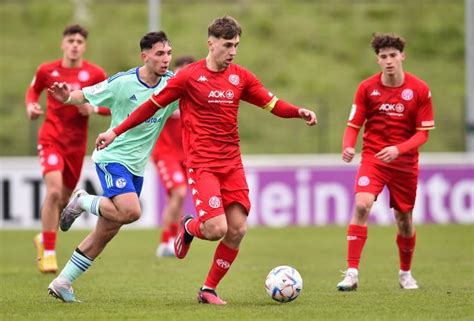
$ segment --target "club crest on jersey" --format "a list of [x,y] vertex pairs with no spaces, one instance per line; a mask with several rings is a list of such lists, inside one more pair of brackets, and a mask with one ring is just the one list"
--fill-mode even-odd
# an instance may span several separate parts
[[50,165],[57,165],[59,161],[58,156],[55,154],[51,154],[48,156],[47,163]]
[[216,208],[220,207],[220,199],[216,196],[212,196],[209,200],[209,206],[212,208]]
[[125,179],[121,177],[117,179],[115,183],[116,187],[121,189],[125,187],[127,183]]
[[407,101],[411,100],[413,97],[413,91],[410,89],[404,89],[401,94],[402,98]]
[[88,71],[84,70],[81,70],[78,75],[78,77],[79,81],[84,82],[90,79],[90,75]]
[[228,79],[230,83],[237,86],[238,84],[239,86],[240,80],[239,76],[235,74],[231,74]]

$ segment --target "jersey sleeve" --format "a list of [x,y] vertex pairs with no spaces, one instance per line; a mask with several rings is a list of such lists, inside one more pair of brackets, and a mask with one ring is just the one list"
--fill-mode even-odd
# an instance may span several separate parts
[[435,123],[433,113],[432,101],[431,92],[427,86],[420,89],[420,100],[417,114],[416,115],[416,126],[417,130],[431,130],[435,128]]
[[160,107],[164,107],[174,102],[184,95],[186,86],[187,79],[189,78],[188,68],[182,70],[177,74],[169,80],[165,87],[160,91],[153,94],[150,99],[154,104]]
[[350,113],[347,125],[356,128],[361,128],[366,120],[366,113],[367,109],[366,102],[366,87],[362,83],[357,89]]
[[37,70],[29,87],[27,90],[25,100],[26,104],[36,102],[34,103],[38,102],[40,96],[42,92],[46,87],[46,72],[42,69],[41,65]]
[[92,86],[82,88],[84,96],[91,105],[96,107],[105,106],[109,107],[113,105],[114,97],[114,93],[118,93],[119,86],[120,80],[116,79],[112,81],[110,80],[105,80],[96,84]]
[[268,90],[263,86],[261,82],[257,79],[255,75],[245,70],[244,73],[246,81],[244,89],[242,93],[241,99],[251,104],[267,109],[267,108],[271,111],[274,107],[278,99]]

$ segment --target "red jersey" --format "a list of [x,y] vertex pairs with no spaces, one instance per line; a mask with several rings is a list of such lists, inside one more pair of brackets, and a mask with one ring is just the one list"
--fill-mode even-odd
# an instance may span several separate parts
[[166,87],[158,94],[151,97],[152,101],[160,106],[165,106],[179,98],[179,101],[183,131],[183,146],[186,156],[186,164],[188,168],[235,166],[241,164],[241,160],[237,122],[238,110],[240,99],[263,108],[276,99],[251,72],[236,64],[230,64],[225,70],[218,72],[213,72],[206,67],[206,61],[203,59],[184,67],[174,78],[170,79]]
[[[47,95],[45,119],[39,133],[39,140],[40,144],[50,142],[56,143],[65,148],[81,149],[85,150],[87,143],[88,117],[80,115],[77,109],[74,105],[66,105],[57,101],[48,91]],[[26,93],[26,103],[38,102],[40,96],[42,91],[52,86],[54,82],[66,82],[72,90],[77,90],[87,86],[93,85],[106,79],[106,74],[101,68],[84,60],[81,67],[77,68],[66,68],[61,65],[63,59],[59,59],[50,63],[45,63],[40,65],[31,84]]]
[[370,162],[406,171],[410,171],[418,168],[418,149],[413,150],[401,155],[389,164],[376,159],[375,154],[386,147],[399,144],[409,139],[419,130],[429,130],[434,129],[435,122],[433,116],[431,93],[427,84],[409,73],[405,72],[405,77],[403,85],[396,87],[385,87],[381,81],[381,72],[361,82],[355,96],[348,125],[353,127],[360,128],[365,124],[365,128],[363,136],[362,162]]
[[182,142],[182,127],[180,115],[179,110],[175,110],[167,120],[158,138],[154,148],[152,152],[152,158],[157,160],[162,159],[171,159],[176,160],[180,162],[184,162],[185,158]]

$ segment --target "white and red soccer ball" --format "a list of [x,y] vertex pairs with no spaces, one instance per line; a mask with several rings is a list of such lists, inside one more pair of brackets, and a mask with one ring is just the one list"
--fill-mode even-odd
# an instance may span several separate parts
[[292,301],[298,297],[302,290],[303,286],[303,281],[298,271],[294,268],[290,266],[279,266],[272,269],[267,276],[265,282],[265,287],[268,294],[274,300],[281,303],[284,303]]

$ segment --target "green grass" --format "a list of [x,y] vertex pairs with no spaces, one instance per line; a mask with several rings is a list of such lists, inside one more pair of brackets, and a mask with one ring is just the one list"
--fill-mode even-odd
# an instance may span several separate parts
[[[161,25],[172,41],[174,55],[191,54],[202,58],[206,53],[206,29],[212,19],[227,14],[235,16],[242,23],[243,33],[236,62],[252,70],[275,95],[296,104],[316,109],[320,123],[317,127],[309,128],[294,120],[281,120],[246,104],[242,105],[239,114],[239,128],[243,153],[297,153],[340,152],[341,139],[358,82],[379,70],[369,44],[373,31],[397,32],[407,39],[405,69],[417,75],[429,84],[432,91],[437,129],[430,136],[430,140],[423,149],[427,151],[464,151],[464,106],[465,96],[464,71],[464,0],[401,0],[397,1],[385,0],[357,1],[258,0],[220,1],[162,0]],[[75,21],[72,1],[40,0],[2,0],[0,4],[0,115],[0,155],[36,155],[36,134],[39,123],[32,123],[27,120],[24,109],[24,94],[38,64],[61,57],[59,46],[61,34],[65,24]],[[147,1],[126,0],[89,1],[89,20],[84,23],[90,30],[86,58],[102,66],[109,75],[128,69],[141,63],[138,52],[138,41],[148,29]],[[97,134],[108,127],[109,119],[101,117],[92,117],[89,138],[89,152]]]
[[[207,272],[216,243],[195,240],[187,258],[181,262],[175,259],[157,259],[154,254],[159,231],[147,230],[122,230],[87,273],[75,282],[74,289],[82,304],[64,304],[48,296],[46,289],[53,276],[38,274],[34,264],[35,253],[32,243],[33,231],[0,231],[1,319],[50,320],[122,320],[127,319],[172,320],[429,320],[472,320],[474,316],[474,248],[473,226],[430,226],[418,226],[418,240],[413,270],[421,288],[415,291],[401,291],[397,283],[398,259],[396,252],[394,227],[370,227],[368,240],[362,259],[359,291],[352,293],[339,293],[334,288],[340,277],[339,271],[345,266],[345,227],[271,229],[263,228],[250,229],[241,248],[240,255],[219,288],[219,293],[229,304],[225,307],[198,305],[195,299],[196,293]],[[266,295],[263,284],[266,275],[273,267],[283,264],[295,265],[303,277],[304,287],[301,295],[296,301],[286,304],[275,303]],[[58,246],[59,264],[63,266],[78,243],[86,235],[87,231],[72,231],[59,234]]]

